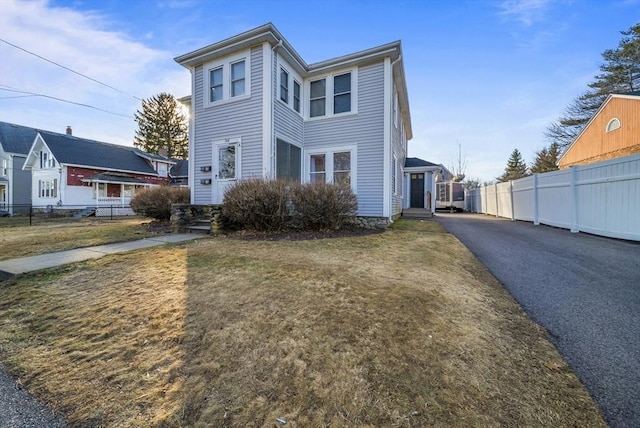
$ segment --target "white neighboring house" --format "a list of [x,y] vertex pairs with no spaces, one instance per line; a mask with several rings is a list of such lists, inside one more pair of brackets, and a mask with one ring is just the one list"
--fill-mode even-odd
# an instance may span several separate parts
[[259,27],[175,58],[176,62],[190,70],[192,77],[192,94],[190,101],[189,175],[192,204],[218,204],[222,202],[225,189],[236,181],[252,177],[285,178],[303,182],[323,181],[350,185],[358,198],[358,216],[386,225],[402,214],[404,196],[410,193],[411,182],[403,179],[408,140],[413,137],[400,41],[308,65],[273,25],[269,23]]
[[185,161],[180,161],[163,156],[146,153],[132,147],[105,143],[76,137],[71,134],[71,129],[67,128],[67,134],[61,134],[39,130],[31,146],[23,169],[31,171],[32,188],[31,201],[34,207],[53,209],[60,207],[64,209],[96,209],[96,215],[108,215],[115,207],[117,215],[132,214],[129,204],[136,191],[141,188],[172,183],[171,169],[176,165],[183,165]]

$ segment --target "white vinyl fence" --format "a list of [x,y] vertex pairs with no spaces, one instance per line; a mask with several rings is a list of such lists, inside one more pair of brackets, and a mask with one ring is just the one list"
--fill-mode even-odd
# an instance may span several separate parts
[[522,220],[569,229],[573,232],[585,232],[603,236],[640,241],[640,153],[622,158],[546,173],[537,174],[521,179],[492,185],[469,191],[465,195],[465,210],[518,220]]

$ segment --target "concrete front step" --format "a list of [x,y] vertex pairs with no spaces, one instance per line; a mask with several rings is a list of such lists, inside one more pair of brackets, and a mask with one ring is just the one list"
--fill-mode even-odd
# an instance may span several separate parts
[[402,218],[420,219],[424,219],[433,218],[433,213],[429,210],[425,209],[413,208],[408,209],[404,209],[402,212]]

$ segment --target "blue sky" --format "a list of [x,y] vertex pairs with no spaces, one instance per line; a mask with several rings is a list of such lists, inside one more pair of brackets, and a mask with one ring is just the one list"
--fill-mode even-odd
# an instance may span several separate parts
[[[133,118],[141,100],[164,91],[179,97],[190,94],[190,73],[175,63],[172,58],[271,21],[309,64],[398,40],[402,40],[414,137],[409,144],[409,155],[449,166],[454,164],[460,146],[467,162],[466,176],[489,181],[502,173],[512,149],[519,148],[528,164],[533,161],[535,151],[546,145],[544,130],[598,73],[602,50],[616,47],[621,37],[620,32],[640,21],[640,0],[612,0],[344,1],[249,1],[169,0],[38,1],[0,0],[0,38],[117,89],[112,90],[0,41],[0,120],[60,132],[71,124],[77,136],[131,146],[137,126]],[[42,94],[91,106],[85,107],[23,93]]]

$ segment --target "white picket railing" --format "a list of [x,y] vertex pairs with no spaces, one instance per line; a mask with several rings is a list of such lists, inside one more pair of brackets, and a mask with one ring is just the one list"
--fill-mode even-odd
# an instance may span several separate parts
[[603,236],[640,241],[640,154],[582,166],[576,166],[557,171],[533,175],[522,179],[487,186],[465,192],[465,210],[518,220],[530,221],[537,225],[544,224],[567,229],[577,233],[581,231]]

